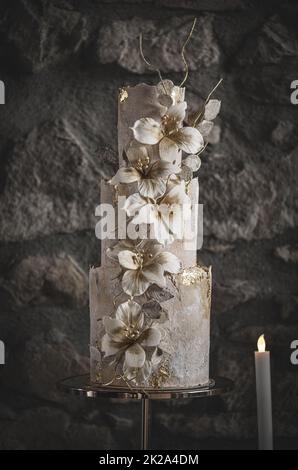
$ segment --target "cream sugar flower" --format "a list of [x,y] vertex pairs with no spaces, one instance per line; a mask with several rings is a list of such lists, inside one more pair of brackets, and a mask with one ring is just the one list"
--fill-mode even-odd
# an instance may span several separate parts
[[142,196],[155,199],[165,193],[167,181],[170,175],[178,173],[182,170],[179,167],[170,162],[159,160],[151,162],[148,153],[147,148],[143,146],[131,146],[126,152],[130,165],[126,167],[121,167],[116,174],[110,181],[111,185],[116,185],[120,183],[128,184],[131,183],[138,182],[138,191]]
[[161,160],[168,161],[174,163],[178,162],[179,156],[181,150],[189,154],[196,154],[204,147],[204,140],[202,135],[199,130],[193,127],[183,127],[183,121],[185,117],[187,103],[183,101],[169,107],[166,112],[161,118],[159,122],[149,117],[137,120],[132,128],[135,140],[143,144],[152,145],[159,144],[159,152]]
[[146,291],[151,284],[156,284],[162,288],[166,288],[166,273],[177,274],[181,272],[182,266],[181,262],[173,253],[161,251],[163,247],[155,241],[150,241],[146,240],[134,245],[132,244],[126,247],[120,241],[114,248],[110,250],[110,256],[118,259],[120,265],[125,271],[122,278],[122,287],[125,293],[133,297],[141,295]]
[[155,327],[146,325],[145,318],[141,305],[134,301],[130,300],[119,305],[116,311],[115,318],[105,316],[103,319],[103,324],[106,332],[102,339],[102,350],[105,354],[105,357],[111,356],[119,354],[124,356],[123,369],[124,373],[137,369],[143,368],[148,369],[148,363],[146,353],[147,348],[155,348],[159,345],[161,338],[161,331]]
[[182,239],[184,235],[185,223],[191,216],[191,198],[186,194],[185,187],[185,181],[170,181],[167,191],[163,196],[155,201],[144,197],[137,193],[133,194],[127,198],[124,205],[124,209],[129,217],[132,217],[132,223],[137,225],[144,224],[153,224],[154,232],[154,238],[160,243],[165,244],[173,242],[175,238]]

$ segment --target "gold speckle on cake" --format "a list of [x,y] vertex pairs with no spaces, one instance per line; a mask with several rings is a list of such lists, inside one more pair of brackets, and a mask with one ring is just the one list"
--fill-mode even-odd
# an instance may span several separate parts
[[120,88],[119,91],[119,99],[120,103],[123,103],[128,97],[128,93],[126,89],[122,88]]
[[100,371],[96,373],[96,375],[95,382],[97,383],[101,383],[102,381],[102,375]]
[[149,381],[149,385],[152,387],[157,388],[161,388],[163,385],[167,380],[167,379],[171,377],[171,374],[169,362],[169,358],[163,360],[156,371],[152,374]]

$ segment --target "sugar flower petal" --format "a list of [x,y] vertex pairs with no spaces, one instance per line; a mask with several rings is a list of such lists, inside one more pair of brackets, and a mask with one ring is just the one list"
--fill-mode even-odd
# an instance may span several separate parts
[[147,204],[143,205],[140,209],[137,215],[133,218],[132,222],[135,224],[150,224],[155,222],[156,212],[154,204],[147,202]]
[[155,258],[155,262],[159,263],[162,267],[165,272],[176,274],[180,272],[182,268],[182,266],[181,262],[177,256],[170,252],[160,252]]
[[154,236],[162,245],[171,244],[174,240],[174,238],[172,233],[169,227],[168,218],[169,217],[157,217],[154,223]]
[[180,156],[180,151],[178,146],[175,141],[170,138],[165,136],[162,139],[159,143],[159,153],[161,160],[162,160],[173,163],[174,164],[179,162],[181,157]]
[[147,381],[151,374],[152,370],[151,361],[146,360],[144,364],[141,368],[136,368],[130,367],[129,368],[125,361],[123,367],[123,371],[124,375],[128,381],[138,384],[142,384]]
[[159,104],[160,104],[165,107],[168,108],[174,104],[173,98],[168,94],[162,93],[158,95],[158,100]]
[[204,117],[206,120],[210,120],[210,121],[216,118],[220,110],[221,106],[221,101],[214,99],[210,99],[206,105],[205,108]]
[[141,340],[141,345],[147,347],[155,347],[159,345],[161,340],[161,332],[157,328],[151,327],[147,329],[146,329],[142,335]]
[[123,322],[118,319],[105,316],[103,319],[103,324],[105,328],[105,330],[113,340],[113,341],[118,342],[122,342],[123,340],[123,330],[124,326]]
[[186,182],[182,181],[178,183],[173,183],[170,189],[169,190],[161,200],[161,204],[171,205],[172,204],[179,205],[191,203],[191,201],[190,197],[186,194],[185,187],[185,183]]
[[146,355],[144,350],[140,344],[136,343],[135,343],[126,350],[125,355],[125,362],[127,367],[137,368],[141,368],[144,364],[146,359]]
[[161,196],[165,193],[166,189],[166,181],[161,177],[152,177],[150,178],[146,178],[141,180],[138,185],[138,189],[141,195],[148,198],[155,199]]
[[214,126],[214,124],[212,121],[206,120],[204,118],[204,120],[200,122],[197,126],[198,131],[199,130],[203,137],[207,137],[210,133],[212,130]]
[[138,145],[138,146],[134,144],[129,147],[126,152],[127,157],[130,162],[133,163],[137,162],[139,160],[146,160],[144,159],[148,158],[148,151],[146,147]]
[[158,122],[151,118],[142,118],[136,121],[132,129],[135,139],[139,142],[145,144],[153,145],[158,143],[162,137],[162,133],[160,125]]
[[120,251],[118,255],[119,264],[126,269],[136,270],[139,266],[138,262],[136,260],[136,254],[133,252],[129,250],[122,250],[124,251]]
[[187,106],[187,104],[185,101],[174,105],[169,108],[166,114],[169,117],[176,120],[176,122],[181,122],[184,120]]
[[114,342],[108,334],[105,334],[102,339],[101,344],[101,350],[104,352],[105,356],[106,357],[117,354],[122,349],[122,345],[123,344]]
[[126,200],[123,207],[129,217],[133,216],[143,207],[147,204],[147,200],[145,199],[137,193],[133,193],[135,194],[130,195]]
[[139,296],[143,294],[148,288],[150,284],[149,280],[143,275],[142,271],[138,270],[127,270],[124,274],[122,278],[122,287],[125,293],[131,296]]
[[142,312],[142,308],[141,305],[134,301],[130,300],[119,305],[116,311],[116,318],[121,321],[128,327],[132,325],[138,328],[142,328],[144,321],[144,316]]
[[197,155],[189,155],[184,159],[183,164],[189,168],[194,172],[198,171],[200,169],[201,165],[201,160],[199,156]]
[[193,127],[183,127],[176,132],[172,137],[175,141],[179,148],[185,152],[191,154],[197,153],[203,148],[204,144],[204,140],[202,135],[199,130]]
[[125,250],[129,250],[133,251],[135,247],[135,243],[131,240],[126,239],[128,240],[122,240],[117,243],[111,247],[107,248],[106,253],[107,255],[110,259],[119,261],[118,256],[119,252]]
[[161,287],[166,287],[166,283],[164,275],[164,271],[162,267],[158,264],[157,263],[153,263],[148,265],[143,268],[142,273],[145,279],[150,283],[154,283]]
[[127,184],[135,182],[140,180],[141,176],[138,170],[132,167],[121,167],[117,172],[115,176],[110,180],[110,184],[115,185],[122,183]]

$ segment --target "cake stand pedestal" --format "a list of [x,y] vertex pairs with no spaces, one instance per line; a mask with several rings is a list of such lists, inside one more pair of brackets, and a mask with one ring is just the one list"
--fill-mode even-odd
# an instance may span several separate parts
[[69,394],[90,398],[113,398],[127,400],[141,400],[142,410],[142,417],[141,450],[147,450],[149,446],[149,434],[150,400],[166,400],[182,398],[199,398],[217,396],[227,392],[233,388],[233,382],[228,379],[220,377],[210,381],[208,385],[188,388],[168,388],[161,390],[150,388],[143,389],[135,387],[130,388],[110,386],[102,386],[90,383],[89,375],[83,375],[63,379],[58,385],[59,389]]

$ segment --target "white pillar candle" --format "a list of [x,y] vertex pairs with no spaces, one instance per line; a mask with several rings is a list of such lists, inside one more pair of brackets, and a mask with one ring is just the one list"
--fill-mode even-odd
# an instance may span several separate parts
[[5,363],[5,347],[4,342],[0,340],[0,365],[4,365]]
[[264,336],[263,334],[259,339],[257,344],[258,350],[255,354],[256,383],[257,401],[258,425],[259,450],[272,450],[273,448],[272,414],[271,387],[270,355],[270,352],[265,350],[266,346]]

